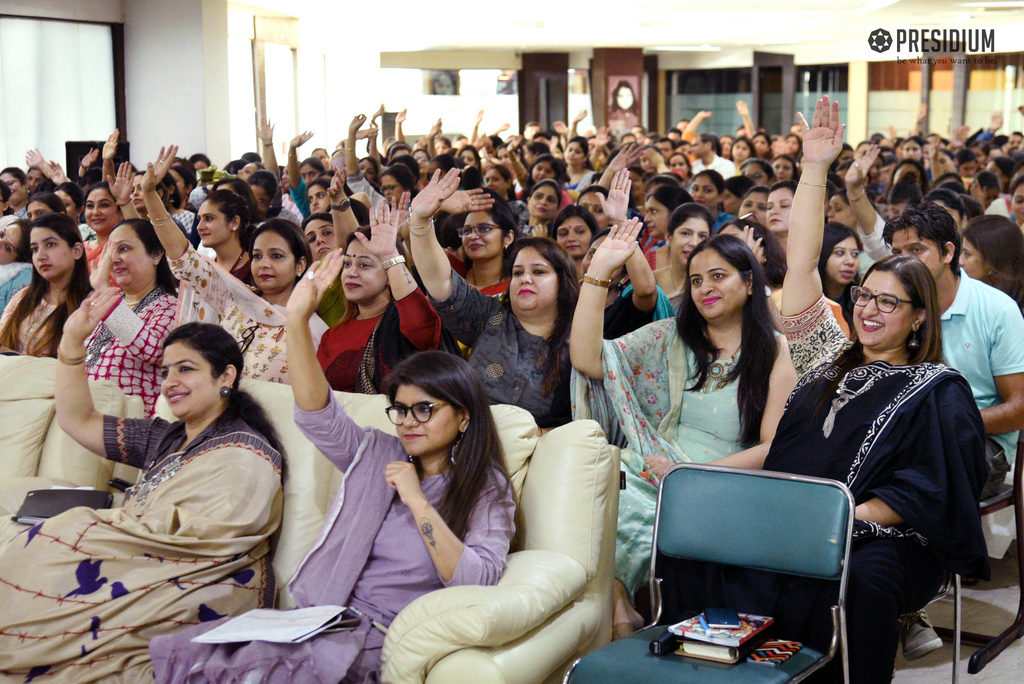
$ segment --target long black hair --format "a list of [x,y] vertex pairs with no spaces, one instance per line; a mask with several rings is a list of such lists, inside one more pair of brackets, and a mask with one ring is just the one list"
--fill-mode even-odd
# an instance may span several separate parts
[[[701,251],[712,250],[739,272],[742,278],[750,284],[752,292],[743,307],[740,352],[737,363],[724,379],[727,382],[738,381],[737,398],[740,417],[740,444],[748,447],[759,443],[761,422],[767,401],[769,385],[766,381],[777,358],[779,346],[775,338],[775,325],[765,292],[766,282],[763,272],[752,251],[741,238],[731,235],[716,235],[696,247],[690,255],[690,264]],[[677,322],[678,334],[694,358],[697,370],[693,385],[687,391],[701,391],[708,381],[712,363],[718,359],[719,350],[710,339],[707,322],[693,301],[691,280],[687,279]]]
[[237,372],[229,394],[227,406],[217,421],[240,419],[266,440],[268,444],[282,455],[282,480],[284,476],[284,448],[276,430],[263,408],[252,395],[239,388],[244,366],[243,356],[237,341],[225,330],[219,326],[207,323],[191,322],[180,326],[167,335],[163,343],[164,351],[173,343],[181,343],[200,354],[211,367],[211,375],[215,378],[223,374],[228,366],[234,366]]
[[[407,357],[394,368],[386,381],[385,392],[393,404],[399,387],[412,386],[435,398],[448,402],[456,410],[463,410],[468,413],[469,423],[452,452],[453,464],[446,469],[451,473],[437,510],[456,537],[464,539],[469,529],[470,516],[478,500],[493,488],[507,489],[511,487],[506,469],[504,455],[485,389],[476,373],[466,361],[457,355],[439,351],[422,351]],[[422,466],[416,458],[414,462],[418,473],[422,476]]]

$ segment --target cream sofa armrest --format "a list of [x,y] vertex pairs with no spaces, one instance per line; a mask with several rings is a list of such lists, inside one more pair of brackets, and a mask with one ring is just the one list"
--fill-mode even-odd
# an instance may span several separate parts
[[580,563],[568,556],[551,551],[531,550],[509,555],[507,569],[497,586],[466,586],[447,588],[421,597],[402,610],[390,627],[383,649],[382,682],[423,682],[429,669],[440,659],[452,652],[469,646],[499,646],[517,638],[541,624],[582,592],[587,582],[586,572]]

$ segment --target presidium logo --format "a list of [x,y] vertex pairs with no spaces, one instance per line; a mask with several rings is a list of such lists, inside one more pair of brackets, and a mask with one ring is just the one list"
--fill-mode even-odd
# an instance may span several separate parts
[[[994,29],[897,29],[895,43],[897,52],[905,51],[915,53],[962,53],[995,52],[994,39]],[[880,28],[871,32],[868,39],[869,48],[878,53],[884,53],[893,46],[893,37],[889,31]]]

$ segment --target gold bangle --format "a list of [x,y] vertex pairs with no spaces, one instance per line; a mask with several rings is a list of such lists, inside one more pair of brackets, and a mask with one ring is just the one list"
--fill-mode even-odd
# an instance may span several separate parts
[[583,282],[603,288],[609,288],[612,284],[612,280],[601,280],[588,275],[583,275]]
[[84,364],[87,357],[87,353],[82,355],[81,357],[73,358],[69,358],[65,356],[60,348],[58,348],[57,355],[58,362],[68,366],[76,366]]

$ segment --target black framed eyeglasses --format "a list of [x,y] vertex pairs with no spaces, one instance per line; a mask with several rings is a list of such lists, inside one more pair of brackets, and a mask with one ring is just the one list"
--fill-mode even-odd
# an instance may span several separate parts
[[396,425],[401,425],[405,420],[410,411],[414,419],[419,423],[426,423],[431,419],[435,410],[444,406],[450,405],[449,402],[439,401],[437,402],[419,402],[410,406],[398,403],[393,404],[385,409],[390,421]]
[[457,233],[460,238],[467,238],[475,232],[477,235],[482,237],[487,235],[490,231],[501,228],[497,225],[492,223],[483,223],[470,226],[464,225],[457,229]]
[[891,313],[898,307],[900,303],[910,303],[910,301],[901,298],[894,295],[882,293],[878,294],[873,294],[865,288],[861,287],[853,287],[851,290],[851,295],[856,306],[865,307],[869,301],[874,300],[879,311],[886,313]]
[[259,326],[258,324],[248,327],[243,331],[239,342],[241,353],[244,355],[252,344]]

